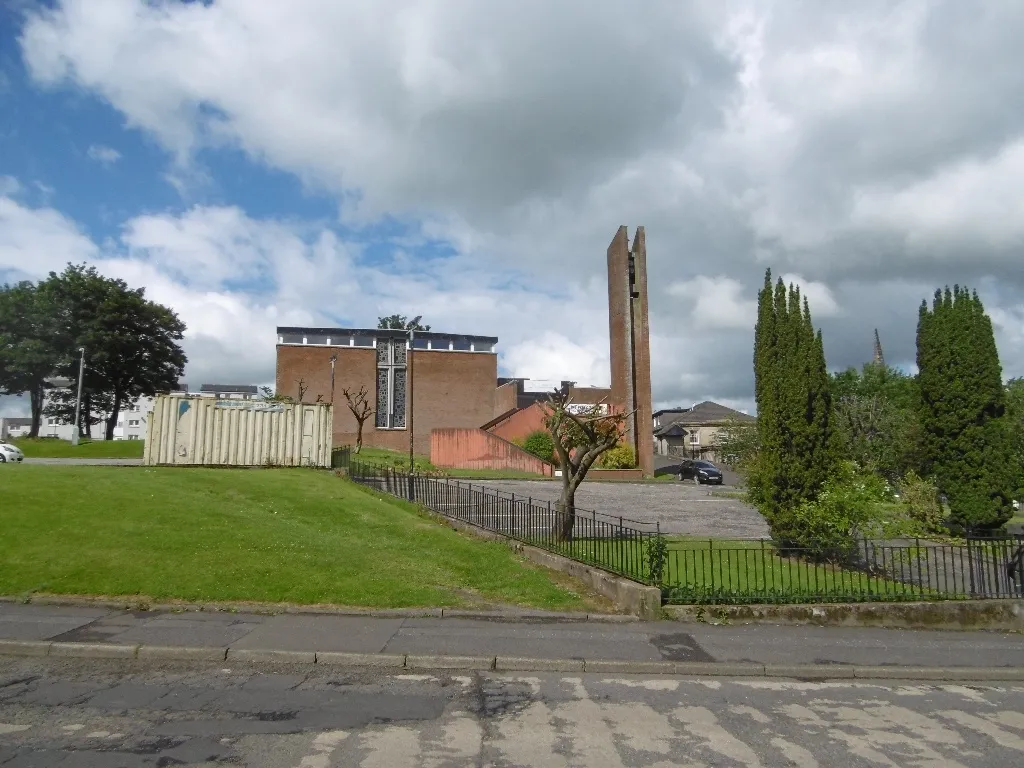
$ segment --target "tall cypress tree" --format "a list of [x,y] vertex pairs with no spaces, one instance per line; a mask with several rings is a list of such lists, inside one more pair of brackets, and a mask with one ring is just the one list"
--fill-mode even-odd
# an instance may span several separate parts
[[1002,526],[1012,515],[1012,499],[1014,490],[1012,431],[1007,418],[1002,373],[991,322],[977,294],[955,285],[953,290],[936,291],[931,308],[924,302],[920,308],[917,338],[922,441],[925,469],[935,477],[936,485],[948,496],[952,522],[960,528],[982,531]]
[[751,473],[752,496],[778,540],[787,542],[799,539],[798,524],[793,513],[801,503],[815,498],[834,467],[834,456],[831,419],[830,379],[826,369],[821,334],[815,333],[808,304],[795,286],[786,287],[781,278],[773,288],[769,272],[759,296],[758,324],[755,333],[755,392],[758,408],[758,430],[761,447],[756,471]]

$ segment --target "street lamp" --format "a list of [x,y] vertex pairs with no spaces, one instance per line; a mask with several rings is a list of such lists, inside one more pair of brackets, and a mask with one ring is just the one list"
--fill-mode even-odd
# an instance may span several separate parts
[[409,328],[409,349],[407,355],[407,381],[408,399],[407,416],[409,436],[409,500],[414,501],[413,483],[414,465],[414,437],[413,404],[414,387],[413,382],[413,353],[415,333],[414,328]]
[[80,362],[78,380],[74,422],[71,440],[71,445],[76,447],[79,443],[80,419],[80,410],[82,393],[84,370],[84,356],[85,350],[83,346],[78,349],[80,353]]

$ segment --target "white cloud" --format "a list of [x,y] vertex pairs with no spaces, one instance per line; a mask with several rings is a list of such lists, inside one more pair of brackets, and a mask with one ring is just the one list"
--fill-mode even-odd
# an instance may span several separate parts
[[0,273],[6,272],[20,279],[30,276],[42,276],[51,270],[60,271],[68,261],[77,263],[96,257],[98,250],[94,243],[80,231],[76,224],[53,209],[34,209],[23,206],[8,197],[0,197]]
[[[750,392],[751,311],[764,270],[798,277],[836,367],[868,359],[874,326],[898,359],[911,359],[917,305],[937,284],[994,281],[985,298],[993,312],[1011,311],[1024,284],[1020,262],[1024,115],[1017,105],[1024,88],[1024,4],[935,0],[644,2],[567,3],[386,0],[368,5],[325,0],[153,4],[139,0],[65,0],[30,13],[21,40],[27,70],[41,86],[79,88],[104,100],[169,152],[168,174],[186,195],[204,179],[201,150],[226,146],[337,197],[343,216],[358,223],[383,213],[422,222],[423,235],[450,242],[459,254],[443,270],[396,260],[391,271],[362,264],[359,247],[327,231],[305,232],[228,207],[140,217],[126,223],[119,257],[138,259],[190,292],[234,295],[242,305],[368,317],[413,305],[435,325],[500,334],[510,362],[524,370],[571,360],[566,376],[588,377],[606,346],[603,290],[604,250],[619,223],[647,225],[654,361],[655,397],[742,401]],[[1005,361],[1024,351],[1007,325],[998,337]],[[518,268],[525,290],[500,288],[494,276]],[[555,302],[529,293],[539,288],[564,297]]]
[[121,157],[121,153],[110,147],[99,145],[91,145],[87,151],[87,156],[105,166],[110,166],[117,162]]
[[811,311],[812,318],[817,323],[819,318],[833,317],[840,314],[840,308],[828,286],[823,283],[808,280],[797,274],[785,274],[781,278],[786,285],[794,285],[798,287],[802,298],[806,299]]
[[0,176],[0,197],[7,197],[14,198],[21,190],[21,186],[18,180],[11,176]]

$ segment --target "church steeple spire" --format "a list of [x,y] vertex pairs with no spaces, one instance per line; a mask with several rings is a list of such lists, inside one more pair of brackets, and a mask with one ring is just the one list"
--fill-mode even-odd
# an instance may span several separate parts
[[885,363],[883,351],[878,331],[876,328],[874,334],[874,347],[873,364],[879,365],[884,367]]

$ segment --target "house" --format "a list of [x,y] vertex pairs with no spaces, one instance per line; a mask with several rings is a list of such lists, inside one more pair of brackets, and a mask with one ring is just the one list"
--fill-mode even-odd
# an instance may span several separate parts
[[31,419],[20,417],[6,417],[0,419],[0,440],[8,439],[25,436],[30,432],[31,426]]
[[221,384],[202,384],[199,391],[200,396],[207,397],[215,397],[218,399],[233,399],[250,400],[255,399],[259,396],[258,387],[255,385]]
[[755,417],[710,401],[706,401],[689,408],[664,409],[653,414],[654,420],[653,427],[656,453],[660,455],[694,458],[700,457],[718,461],[724,458],[716,455],[717,435],[724,428],[736,422],[755,422]]

